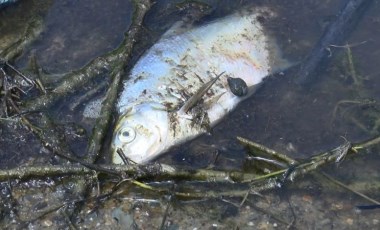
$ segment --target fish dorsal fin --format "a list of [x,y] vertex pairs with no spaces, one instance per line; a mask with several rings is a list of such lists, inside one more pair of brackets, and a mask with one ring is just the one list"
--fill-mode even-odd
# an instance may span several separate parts
[[205,94],[213,85],[225,72],[222,72],[214,78],[210,80],[210,81],[206,83],[201,87],[200,87],[194,95],[190,97],[180,109],[178,112],[180,114],[184,114],[186,113],[198,103]]

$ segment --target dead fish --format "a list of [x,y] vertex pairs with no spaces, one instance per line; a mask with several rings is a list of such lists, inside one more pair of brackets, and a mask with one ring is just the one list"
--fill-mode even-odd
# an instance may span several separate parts
[[[286,68],[290,64],[282,58],[274,41],[266,32],[259,19],[265,17],[273,17],[274,13],[265,8],[257,8],[249,11],[239,12],[194,28],[190,28],[179,21],[163,35],[160,40],[145,53],[131,70],[129,78],[123,82],[123,89],[118,100],[117,111],[119,117],[114,130],[113,139],[111,143],[112,154],[112,162],[118,164],[123,163],[116,151],[120,148],[127,157],[137,163],[146,163],[166,151],[171,147],[193,138],[207,131],[207,127],[213,126],[230,111],[234,109],[239,102],[250,96],[265,77],[280,69]],[[241,79],[248,87],[248,92],[243,95],[235,95],[231,90],[227,81],[228,77]]]

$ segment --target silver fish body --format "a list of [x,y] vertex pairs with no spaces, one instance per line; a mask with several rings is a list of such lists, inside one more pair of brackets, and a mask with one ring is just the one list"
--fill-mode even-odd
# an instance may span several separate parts
[[[264,78],[275,71],[275,67],[283,68],[284,64],[279,67],[277,63],[284,63],[270,38],[266,34],[258,18],[264,15],[268,16],[272,13],[266,9],[257,9],[250,12],[240,12],[195,28],[185,28],[182,23],[177,23],[162,36],[160,40],[145,53],[132,69],[129,78],[123,82],[123,89],[119,98],[117,106],[119,117],[117,121],[111,146],[113,156],[112,161],[117,164],[123,163],[116,150],[120,148],[126,156],[137,163],[145,163],[162,153],[172,146],[181,143],[207,131],[207,126],[213,126],[242,100],[252,94],[254,86],[258,85]],[[198,89],[223,72],[223,74],[192,109],[185,111],[181,108],[190,97],[198,93]],[[243,79],[249,88],[248,94],[242,97],[234,95],[228,87],[227,77]]]

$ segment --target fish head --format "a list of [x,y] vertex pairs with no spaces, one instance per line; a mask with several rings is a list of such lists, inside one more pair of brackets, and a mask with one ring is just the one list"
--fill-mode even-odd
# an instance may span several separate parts
[[169,117],[165,107],[158,103],[144,103],[142,104],[136,105],[124,111],[127,111],[121,115],[116,125],[111,145],[112,153],[112,161],[116,164],[124,164],[117,151],[119,149],[121,149],[125,156],[136,163],[144,163],[154,158],[164,151],[167,147],[169,128]]

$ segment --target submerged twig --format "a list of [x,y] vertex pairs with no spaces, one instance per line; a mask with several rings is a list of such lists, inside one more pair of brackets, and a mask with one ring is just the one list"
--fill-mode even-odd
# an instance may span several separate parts
[[327,48],[333,44],[339,44],[342,40],[346,38],[349,33],[358,22],[365,11],[374,0],[349,0],[343,8],[337,17],[335,21],[331,23],[322,36],[318,42],[302,64],[300,69],[297,75],[296,82],[301,85],[310,85],[315,79],[318,75],[317,70],[323,68],[317,68],[320,64],[327,60],[328,52]]
[[80,88],[104,72],[111,72],[111,77],[114,77],[118,72],[122,73],[125,66],[129,59],[131,51],[137,35],[141,28],[142,20],[145,14],[149,9],[151,4],[149,0],[136,1],[135,4],[136,11],[130,28],[126,34],[123,42],[117,49],[94,59],[80,70],[69,73],[62,77],[64,78],[55,89],[48,93],[40,96],[26,103],[21,111],[40,110],[47,109],[59,101],[60,99],[69,94],[73,94]]
[[166,179],[199,180],[218,182],[219,181],[223,182],[230,181],[225,179],[228,178],[236,179],[232,181],[238,182],[239,180],[247,180],[256,178],[255,174],[236,172],[229,172],[210,170],[183,170],[167,165],[161,164],[139,165],[125,165],[103,164],[92,165],[88,163],[84,165],[71,164],[65,165],[52,165],[30,166],[21,166],[11,169],[0,169],[0,181],[12,179],[24,179],[32,177],[58,176],[69,175],[80,175],[93,174],[94,171],[98,173],[104,173],[114,175],[120,175],[125,174],[138,180],[154,177],[161,177]]
[[292,159],[284,154],[279,153],[274,150],[268,148],[264,146],[249,140],[242,137],[237,137],[238,141],[245,145],[258,151],[263,152],[270,157],[281,160],[290,165],[294,164],[296,161]]
[[358,75],[357,77],[357,75],[354,64],[353,57],[351,49],[347,43],[346,48],[346,50],[348,62],[348,66],[349,68],[350,74],[354,83],[354,85],[361,85],[361,78],[360,80]]
[[376,137],[372,139],[359,143],[353,145],[352,148],[354,151],[358,151],[380,143],[380,136],[378,137]]
[[362,193],[350,188],[350,187],[338,181],[327,174],[323,172],[321,174],[329,180],[338,185],[346,189],[365,199],[375,204],[380,205],[380,202],[369,197]]
[[[18,40],[0,52],[0,56],[6,60],[11,61],[12,61],[22,54],[22,53],[27,46],[31,43],[37,39],[37,38],[41,33],[43,29],[42,22],[43,24],[43,20],[41,16],[38,16],[34,18],[28,24],[25,30]],[[41,5],[45,5],[40,3],[39,8]]]
[[[4,117],[7,118],[13,113],[21,114],[19,107],[21,95],[25,95],[26,93],[22,86],[22,83],[18,80],[14,79],[18,76],[32,88],[35,84],[34,81],[30,79],[24,75],[18,70],[6,61],[0,60],[0,114],[0,118]],[[12,77],[8,72],[13,72]]]
[[94,98],[94,95],[96,95],[103,90],[108,86],[108,82],[103,82],[98,85],[85,93],[84,95],[80,97],[74,102],[70,105],[69,109],[72,111],[76,109],[79,106],[88,100],[90,99],[88,98]]
[[358,99],[359,100],[341,100],[336,103],[334,107],[332,116],[332,120],[336,119],[338,112],[339,108],[343,107],[343,105],[350,105],[355,106],[355,105],[359,106],[363,106],[373,104],[377,102],[375,101],[370,99],[366,99],[362,100]]
[[150,8],[151,4],[149,0],[142,1],[134,1],[136,9],[134,13],[134,19],[130,28],[122,45],[115,51],[118,56],[112,55],[108,57],[113,64],[113,68],[111,72],[112,79],[113,79],[109,89],[108,90],[106,98],[102,105],[102,107],[99,118],[97,120],[92,137],[91,138],[88,145],[87,153],[85,160],[89,162],[94,162],[99,156],[102,143],[109,126],[111,125],[112,112],[117,99],[119,86],[121,82],[124,71],[129,62],[132,51],[133,46],[136,40],[136,38],[141,29],[143,20],[147,12]]
[[[280,178],[288,169],[280,170],[267,175],[259,176],[254,174],[239,172],[229,172],[209,170],[183,170],[174,168],[170,166],[156,164],[152,171],[152,165],[97,165],[98,168],[102,168],[120,175],[124,174],[134,179],[127,180],[140,187],[153,191],[166,193],[170,190],[156,188],[138,181],[136,181],[151,178],[165,178],[165,180],[172,179],[185,181],[187,180],[208,181],[212,183],[218,182],[227,183],[232,182],[226,177],[234,180],[231,181],[251,184],[249,192],[241,190],[237,190],[218,192],[211,191],[205,192],[175,192],[174,195],[182,197],[195,198],[199,197],[203,198],[218,197],[222,195],[229,196],[239,196],[244,197],[249,194],[253,194],[265,190],[276,188],[278,185],[275,179]],[[74,165],[66,165],[21,167],[8,170],[0,170],[0,180],[7,180],[15,178],[23,179],[31,177],[69,175],[79,175],[92,174],[98,169],[92,167],[90,168],[86,165]],[[314,170],[320,166],[326,163],[335,161],[342,156],[342,151],[347,151],[347,154],[355,153],[359,150],[380,143],[380,137],[369,140],[363,143],[351,145],[348,150],[346,143],[332,150],[313,157],[301,163],[296,163],[295,168],[290,174],[289,178],[294,180],[294,178]],[[103,169],[97,173],[105,172]]]
[[[296,176],[304,174],[308,172],[316,169],[322,165],[328,162],[334,161],[338,164],[346,157],[348,153],[357,153],[361,149],[380,143],[380,137],[377,137],[364,142],[352,145],[351,143],[347,141],[342,145],[332,150],[325,153],[320,154],[309,159],[302,163],[300,163],[294,160],[289,161],[287,158],[283,158],[285,162],[292,162],[297,163],[288,168],[271,173],[265,175],[260,178],[254,180],[252,185],[255,186],[257,182],[260,182],[264,179],[268,179],[275,178],[279,179],[279,176],[284,175],[279,185],[278,182],[268,183],[264,183],[264,185],[258,185],[261,187],[255,187],[255,189],[267,189],[270,187],[282,186],[282,185],[289,177],[292,182]],[[344,188],[375,204],[379,206],[379,202],[359,192],[352,189],[340,182],[326,174],[327,173],[320,173],[331,181]],[[255,149],[262,150],[269,155],[276,153],[275,156],[281,155],[283,154],[277,153],[274,150],[269,149],[258,144],[244,139],[245,138],[237,138],[241,141],[247,145]]]

